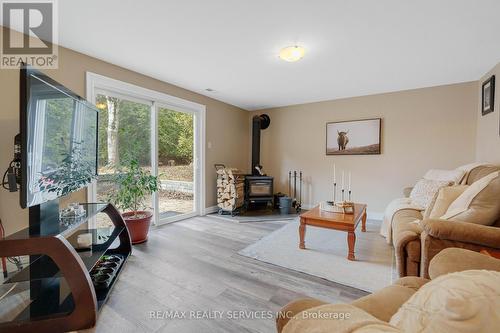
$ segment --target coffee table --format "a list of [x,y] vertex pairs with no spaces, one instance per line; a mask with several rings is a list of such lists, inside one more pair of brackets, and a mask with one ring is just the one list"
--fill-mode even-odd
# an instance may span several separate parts
[[348,252],[347,260],[355,260],[355,256],[354,252],[356,236],[355,231],[360,221],[362,222],[362,232],[366,232],[366,204],[356,204],[354,206],[354,214],[348,214],[323,211],[317,206],[310,210],[300,215],[299,238],[300,239],[299,246],[300,249],[305,249],[305,241],[306,227],[307,225],[347,232]]

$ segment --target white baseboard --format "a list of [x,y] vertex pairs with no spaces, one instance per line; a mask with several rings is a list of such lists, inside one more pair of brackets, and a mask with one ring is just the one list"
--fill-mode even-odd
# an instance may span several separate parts
[[[367,214],[367,218],[371,220],[376,220],[380,221],[384,219],[383,218],[384,214],[380,212],[368,211]],[[205,215],[217,212],[219,208],[219,207],[215,205],[215,206],[206,207],[202,215]],[[308,210],[316,206],[317,205],[303,204],[302,207],[303,209]]]
[[205,215],[217,212],[219,208],[215,204],[215,206],[206,207],[202,213],[202,215]]

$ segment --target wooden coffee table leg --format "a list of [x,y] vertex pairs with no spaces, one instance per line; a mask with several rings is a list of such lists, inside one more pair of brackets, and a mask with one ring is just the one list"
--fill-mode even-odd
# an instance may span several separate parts
[[362,227],[361,231],[364,232],[366,232],[366,224],[367,216],[366,209],[362,217]]
[[354,250],[355,246],[355,242],[356,238],[355,232],[351,231],[349,231],[347,236],[348,246],[349,250],[347,259],[350,260],[354,261],[355,259]]
[[299,248],[301,249],[305,249],[305,238],[306,226],[305,219],[303,218],[301,218],[301,220],[299,228]]

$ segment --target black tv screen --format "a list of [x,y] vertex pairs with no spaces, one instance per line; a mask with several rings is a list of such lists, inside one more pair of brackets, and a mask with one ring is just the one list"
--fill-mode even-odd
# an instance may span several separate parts
[[65,195],[87,186],[97,174],[97,146],[98,112],[97,108],[46,75],[29,67],[24,67],[21,71],[21,106],[20,110],[21,128],[21,204],[23,208],[38,205]]

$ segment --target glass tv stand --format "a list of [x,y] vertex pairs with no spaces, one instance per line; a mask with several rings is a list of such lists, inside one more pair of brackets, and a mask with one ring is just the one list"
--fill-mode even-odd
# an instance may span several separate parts
[[[96,323],[98,312],[106,301],[131,252],[131,244],[129,234],[120,214],[112,204],[84,203],[85,214],[70,223],[62,223],[58,218],[50,223],[39,225],[30,223],[29,227],[0,240],[0,257],[24,258],[24,264],[22,269],[9,272],[0,287],[0,332],[58,332],[73,331],[93,327]],[[95,227],[93,222],[96,215],[102,213],[107,214],[113,225],[105,228]],[[82,246],[81,237],[87,238],[87,245]]]

